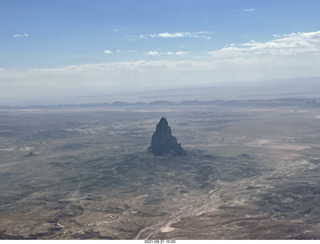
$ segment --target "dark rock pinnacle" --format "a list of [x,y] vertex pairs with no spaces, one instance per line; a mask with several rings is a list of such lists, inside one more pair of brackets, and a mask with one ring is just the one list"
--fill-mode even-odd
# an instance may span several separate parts
[[173,136],[172,135],[171,129],[168,125],[166,118],[161,118],[161,119],[157,126],[156,125],[156,130],[153,135],[152,138],[151,145],[149,148],[155,156],[161,156],[168,155],[181,156],[186,155],[186,151],[182,148],[180,143],[177,142],[177,138]]

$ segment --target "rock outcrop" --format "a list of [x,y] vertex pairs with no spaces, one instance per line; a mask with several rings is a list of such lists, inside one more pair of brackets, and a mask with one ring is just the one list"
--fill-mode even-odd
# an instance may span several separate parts
[[156,130],[153,135],[152,138],[151,145],[149,148],[155,156],[162,156],[166,155],[181,156],[186,155],[186,151],[182,148],[180,143],[177,142],[177,138],[173,136],[172,135],[171,129],[168,125],[166,118],[161,118],[161,119],[157,126],[156,125]]

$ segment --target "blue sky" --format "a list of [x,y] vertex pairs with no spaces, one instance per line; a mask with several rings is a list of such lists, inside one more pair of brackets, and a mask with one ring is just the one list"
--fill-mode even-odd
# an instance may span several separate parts
[[[0,87],[11,91],[5,96],[12,101],[19,95],[19,87],[33,87],[25,96],[42,96],[48,88],[53,95],[83,95],[87,93],[94,94],[101,91],[118,92],[123,89],[127,90],[209,85],[219,82],[272,79],[278,77],[289,78],[318,76],[316,66],[318,61],[320,21],[319,13],[320,1],[316,0],[301,1],[293,0],[196,0],[164,0],[160,1],[146,0],[115,0],[101,1],[93,0],[87,1],[75,0],[0,0]],[[162,75],[168,80],[159,87],[159,79],[149,78]],[[283,66],[283,70],[273,69],[272,61],[278,65]],[[295,68],[305,66],[299,73]],[[312,66],[306,65],[306,60],[310,60]],[[72,88],[71,93],[61,92]],[[167,79],[169,73],[174,80]],[[245,75],[250,71],[254,72],[250,75]],[[236,75],[230,77],[230,72]]]

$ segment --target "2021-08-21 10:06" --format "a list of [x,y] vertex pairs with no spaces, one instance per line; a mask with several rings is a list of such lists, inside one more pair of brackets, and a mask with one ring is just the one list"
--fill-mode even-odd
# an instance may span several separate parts
[[176,243],[176,240],[145,240],[144,243],[153,244],[165,244]]

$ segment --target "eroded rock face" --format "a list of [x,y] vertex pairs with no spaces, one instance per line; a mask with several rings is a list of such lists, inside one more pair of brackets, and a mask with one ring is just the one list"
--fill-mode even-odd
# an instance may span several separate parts
[[168,155],[181,156],[186,155],[186,151],[182,148],[180,143],[177,142],[177,138],[173,136],[172,135],[171,129],[168,125],[166,118],[161,118],[161,119],[157,126],[156,125],[156,130],[153,135],[152,138],[151,145],[150,149],[155,156],[161,156]]

